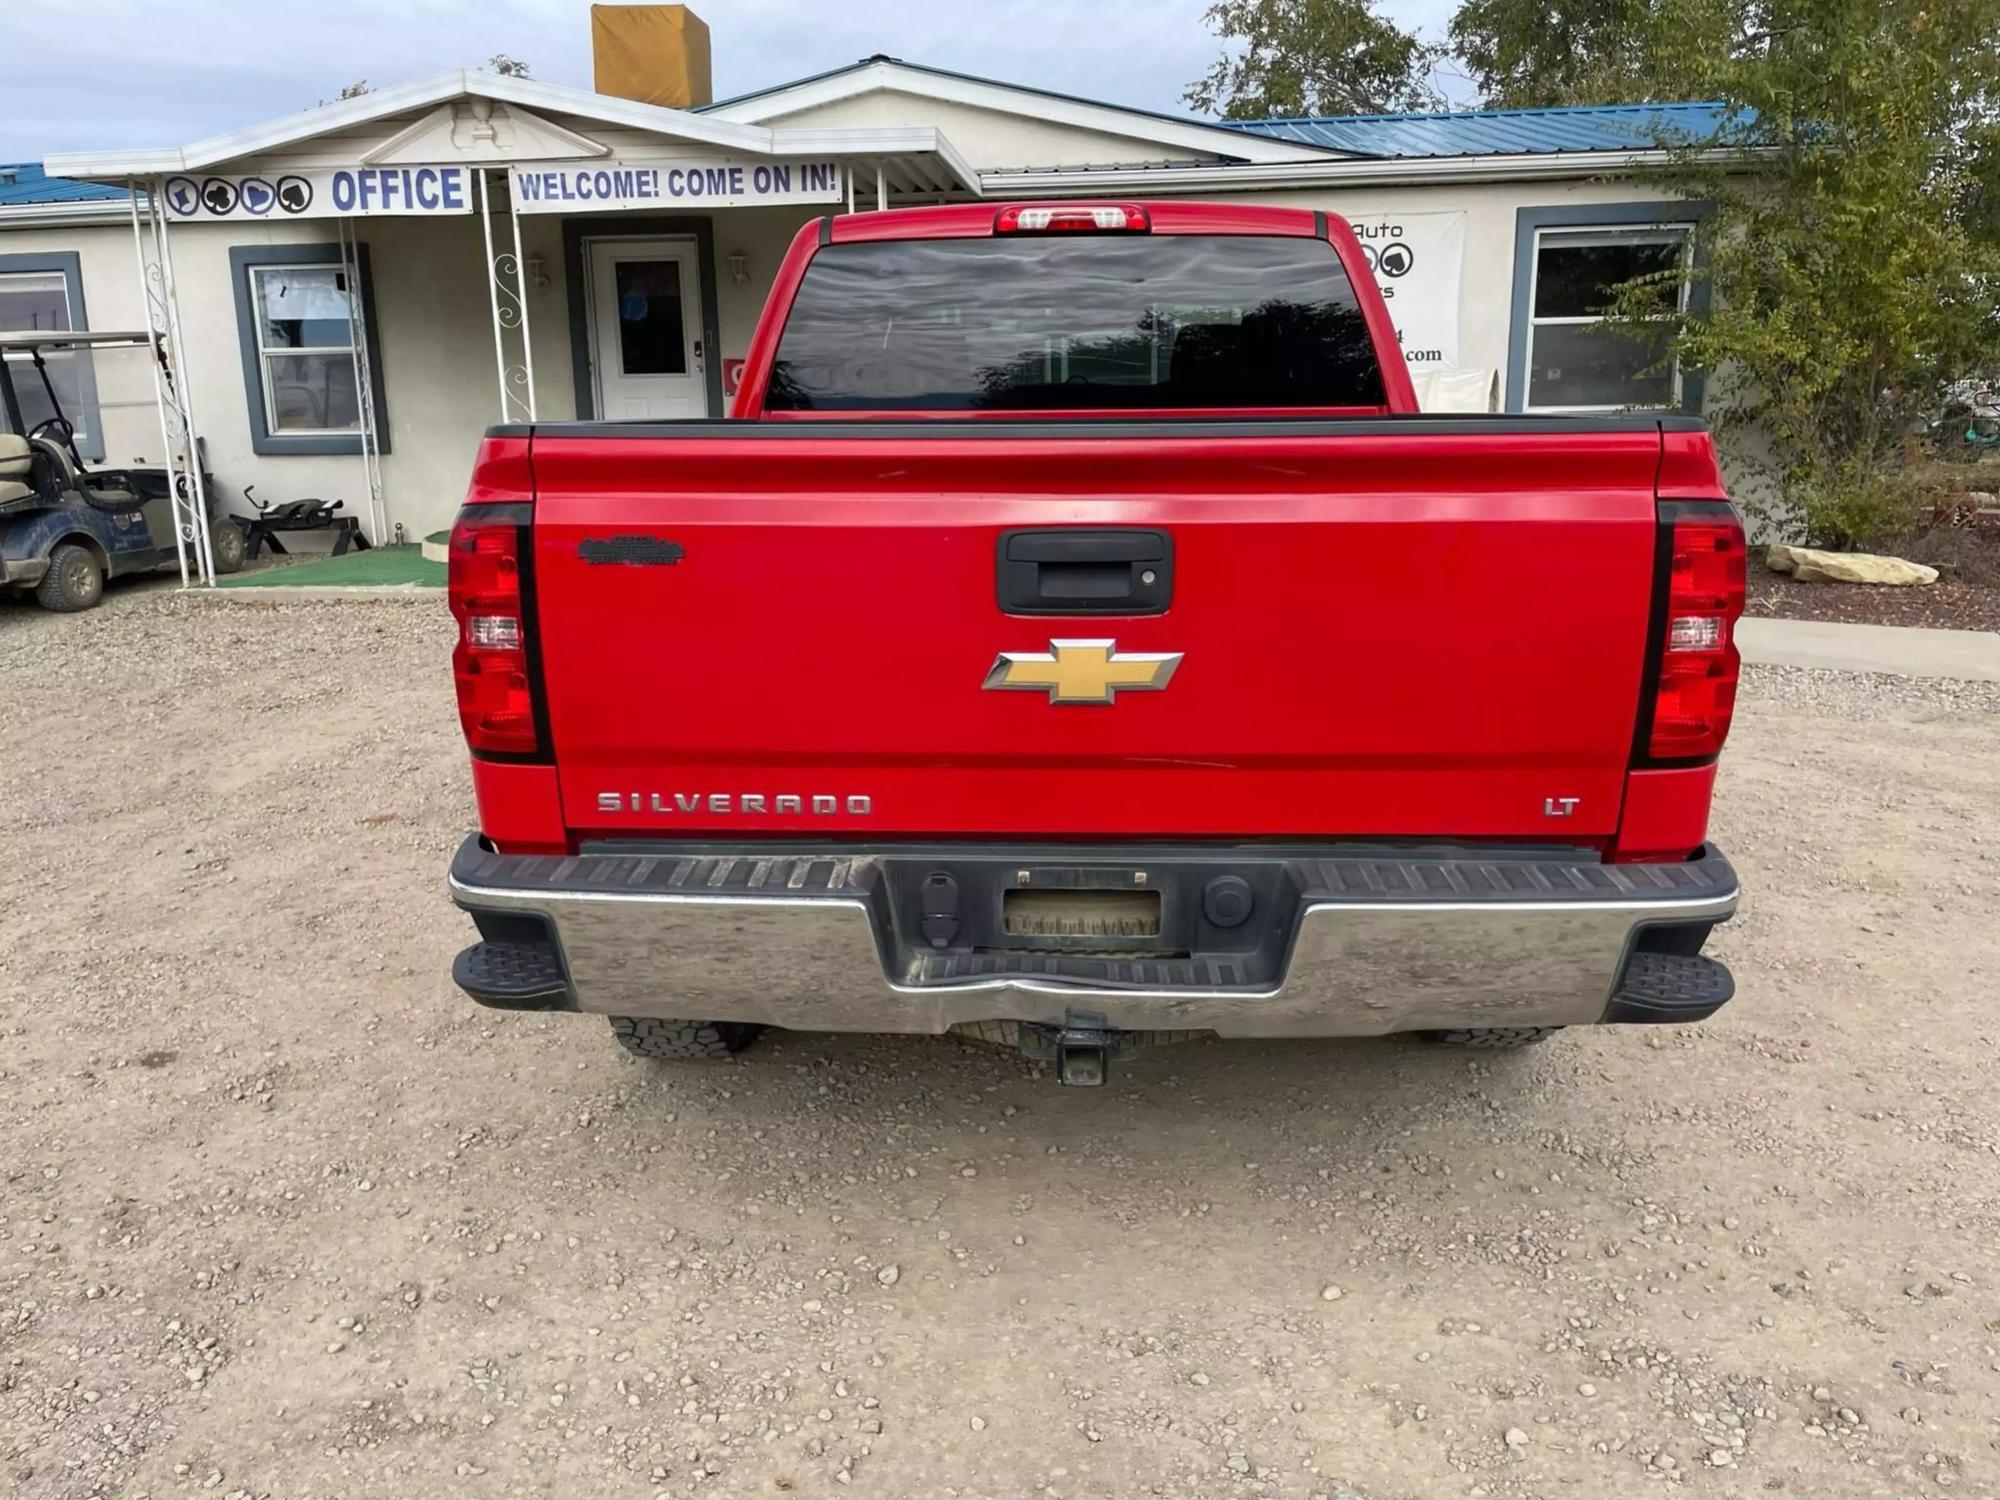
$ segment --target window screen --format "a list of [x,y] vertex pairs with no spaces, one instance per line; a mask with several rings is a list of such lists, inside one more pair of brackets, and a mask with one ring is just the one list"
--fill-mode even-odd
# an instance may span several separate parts
[[766,406],[773,410],[903,409],[1074,410],[1379,406],[1383,401],[1380,372],[1352,286],[1330,244],[1306,238],[1147,235],[1016,237],[866,243],[824,246],[811,260],[781,338]]

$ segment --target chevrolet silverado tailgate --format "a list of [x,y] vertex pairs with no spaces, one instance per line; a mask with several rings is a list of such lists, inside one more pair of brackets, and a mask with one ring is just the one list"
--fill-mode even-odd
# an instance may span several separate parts
[[1659,426],[1642,420],[1381,418],[1377,420],[701,422],[554,430],[534,437],[533,621],[566,820],[582,838],[700,833],[952,838],[1289,836],[1583,839],[1613,832],[1632,749],[1654,584]]

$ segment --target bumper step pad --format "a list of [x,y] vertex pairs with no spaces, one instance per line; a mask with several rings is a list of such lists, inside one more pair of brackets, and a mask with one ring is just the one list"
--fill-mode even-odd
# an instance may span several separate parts
[[476,1001],[490,1007],[514,1010],[565,1010],[573,1008],[567,980],[558,953],[550,943],[526,941],[482,941],[460,952],[453,964],[453,981]]
[[1638,1023],[1679,1024],[1707,1019],[1732,998],[1735,986],[1730,971],[1721,963],[1705,956],[1642,952],[1632,953],[1622,981],[1603,1018],[1606,1023]]

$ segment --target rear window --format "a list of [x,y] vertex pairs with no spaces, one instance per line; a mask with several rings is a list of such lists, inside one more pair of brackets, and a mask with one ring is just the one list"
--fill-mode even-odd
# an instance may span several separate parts
[[780,341],[765,407],[771,410],[909,409],[1132,410],[1196,408],[1379,406],[1384,402],[1380,373],[1352,285],[1331,245],[1308,237],[1024,236],[825,245],[810,261]]

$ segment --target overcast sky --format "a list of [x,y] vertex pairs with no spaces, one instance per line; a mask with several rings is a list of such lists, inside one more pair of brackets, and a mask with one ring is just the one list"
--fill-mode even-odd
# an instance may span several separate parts
[[[590,87],[588,0],[388,0],[0,0],[0,52],[9,55],[0,95],[0,160],[36,160],[55,151],[124,147],[173,147],[310,107],[359,78],[379,87],[483,62],[496,51],[526,60],[537,80]],[[715,88],[723,98],[840,66],[873,53],[1155,110],[1182,111],[1179,95],[1218,56],[1219,44],[1202,26],[1203,0],[693,0],[711,30]],[[1386,0],[1388,13],[1433,35],[1452,10],[1451,0]],[[18,47],[33,32],[45,45]]]

